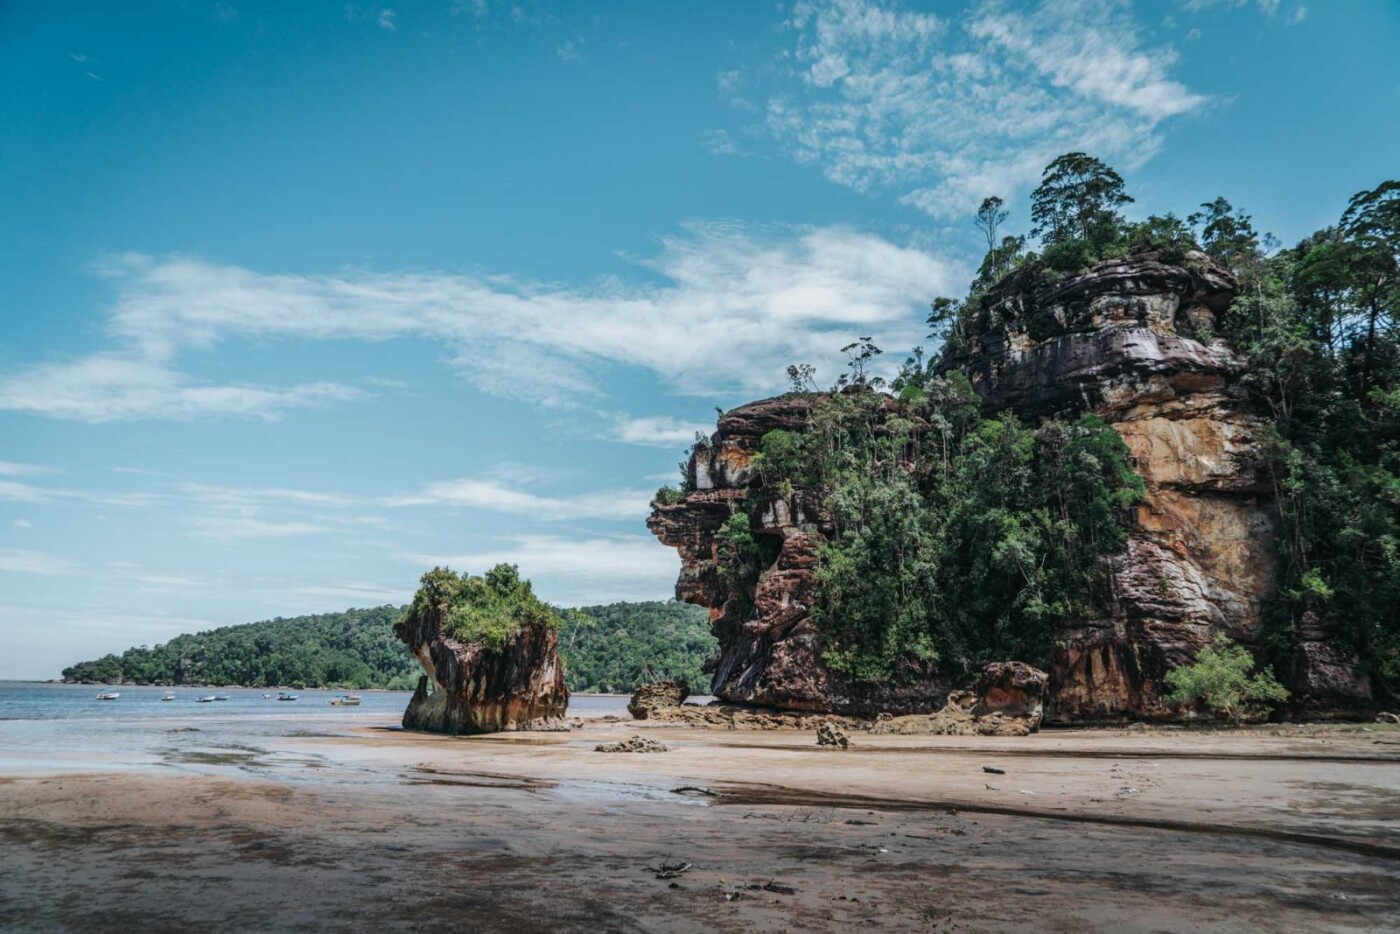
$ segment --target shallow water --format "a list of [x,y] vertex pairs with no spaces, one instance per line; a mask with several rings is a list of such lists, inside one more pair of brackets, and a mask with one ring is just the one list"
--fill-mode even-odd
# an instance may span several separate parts
[[[288,757],[274,751],[284,738],[347,735],[351,730],[372,726],[396,727],[411,696],[410,692],[362,691],[360,707],[332,707],[331,700],[343,692],[324,690],[297,691],[297,702],[277,701],[277,691],[241,688],[208,689],[123,686],[110,688],[122,695],[115,701],[97,701],[101,686],[13,682],[0,682],[0,769],[6,772],[63,770],[86,771],[156,767],[206,772],[231,767],[243,772],[276,773],[294,780],[335,780],[311,757]],[[626,695],[583,695],[571,698],[568,715],[626,714]],[[230,697],[226,702],[196,703],[196,698],[216,693]],[[168,689],[176,695],[173,701],[160,700]]]

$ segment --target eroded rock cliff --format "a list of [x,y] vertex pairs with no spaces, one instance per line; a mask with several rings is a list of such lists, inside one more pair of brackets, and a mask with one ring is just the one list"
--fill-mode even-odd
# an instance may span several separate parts
[[[1106,559],[1107,586],[1092,618],[1065,623],[1050,661],[1044,716],[1051,724],[1173,718],[1184,714],[1166,703],[1163,678],[1168,669],[1191,661],[1217,630],[1252,648],[1260,636],[1263,603],[1273,588],[1275,510],[1256,455],[1266,424],[1240,386],[1241,364],[1228,347],[1211,337],[1214,319],[1233,300],[1236,284],[1230,273],[1197,252],[1176,264],[1149,253],[1105,262],[1080,275],[1061,278],[1031,265],[984,294],[942,367],[967,374],[987,415],[1010,410],[1029,420],[1094,412],[1123,437],[1148,488],[1123,552]],[[676,597],[709,608],[719,648],[710,665],[714,693],[726,701],[822,711],[920,713],[939,710],[953,685],[939,682],[857,688],[839,683],[821,662],[811,608],[815,596],[813,570],[825,528],[816,496],[800,489],[761,504],[759,528],[768,559],[750,592],[737,601],[721,584],[714,536],[736,505],[762,492],[749,466],[765,431],[803,431],[811,398],[792,395],[745,405],[723,416],[711,441],[694,452],[690,466],[695,490],[680,503],[655,508],[648,525],[664,543],[679,548],[683,564]],[[1299,706],[1315,716],[1366,708],[1371,689],[1357,674],[1356,659],[1330,642],[1319,625],[1295,650],[1285,676]]]
[[564,717],[569,698],[564,669],[558,654],[557,631],[544,623],[524,624],[497,648],[483,642],[463,643],[443,631],[444,606],[429,605],[412,609],[395,627],[396,634],[407,644],[425,671],[403,717],[403,728],[453,734],[483,733],[516,730],[567,729]]

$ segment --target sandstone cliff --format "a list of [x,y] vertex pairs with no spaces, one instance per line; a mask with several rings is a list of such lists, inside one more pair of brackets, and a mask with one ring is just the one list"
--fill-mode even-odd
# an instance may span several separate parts
[[[1263,602],[1271,591],[1275,522],[1270,490],[1255,461],[1265,421],[1253,411],[1239,383],[1240,364],[1229,348],[1211,338],[1214,316],[1230,304],[1236,287],[1231,273],[1196,252],[1175,265],[1149,253],[1101,263],[1081,275],[1060,278],[1031,265],[984,294],[942,367],[968,375],[987,414],[1010,410],[1027,419],[1093,411],[1122,435],[1148,488],[1124,552],[1106,560],[1107,592],[1090,619],[1065,623],[1050,663],[1045,720],[1057,723],[1173,718],[1184,713],[1165,704],[1162,678],[1222,630],[1247,647],[1258,643]],[[770,539],[769,560],[747,600],[733,601],[719,584],[714,535],[734,506],[760,490],[748,467],[764,433],[776,428],[803,431],[811,400],[794,395],[746,405],[723,416],[709,445],[695,450],[691,463],[695,490],[680,503],[655,508],[648,525],[663,542],[679,549],[683,564],[676,597],[709,608],[719,648],[711,663],[714,693],[724,700],[810,710],[907,713],[937,710],[953,685],[935,682],[857,689],[837,682],[821,663],[811,616],[814,564],[823,533],[817,498],[802,489],[762,504],[759,534]],[[1361,710],[1370,703],[1370,687],[1357,674],[1356,660],[1329,642],[1320,624],[1304,635],[1283,675],[1301,708],[1314,716]]]
[[569,697],[563,666],[559,658],[556,631],[543,623],[522,626],[498,648],[482,643],[462,643],[444,633],[442,624],[446,608],[432,605],[413,609],[395,627],[395,632],[409,647],[425,671],[403,717],[403,728],[453,734],[567,728],[563,720]]

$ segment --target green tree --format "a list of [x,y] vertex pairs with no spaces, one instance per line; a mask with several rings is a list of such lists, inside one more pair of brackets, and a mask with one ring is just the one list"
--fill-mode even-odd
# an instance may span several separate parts
[[1045,169],[1040,183],[1032,194],[1031,216],[1035,226],[1031,232],[1047,246],[1074,240],[1084,241],[1096,254],[1115,241],[1123,222],[1118,209],[1134,200],[1125,193],[1124,181],[1116,171],[1098,159],[1081,152],[1071,152],[1056,158]]
[[1179,667],[1167,673],[1165,683],[1171,690],[1166,699],[1171,703],[1184,704],[1202,703],[1213,712],[1224,715],[1237,724],[1243,716],[1263,714],[1269,706],[1284,703],[1290,696],[1269,670],[1255,672],[1255,660],[1247,650],[1235,644],[1223,633],[1216,632],[1211,644],[1201,648],[1192,664]]

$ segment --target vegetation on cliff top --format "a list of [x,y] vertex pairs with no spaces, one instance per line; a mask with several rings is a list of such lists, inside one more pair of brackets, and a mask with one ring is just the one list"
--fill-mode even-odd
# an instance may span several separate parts
[[557,630],[562,625],[558,613],[534,594],[531,582],[520,577],[517,565],[501,563],[481,575],[459,574],[447,568],[436,567],[422,576],[419,588],[405,614],[405,620],[430,614],[439,614],[442,632],[464,643],[479,643],[498,650],[514,635],[526,627],[538,625]]

